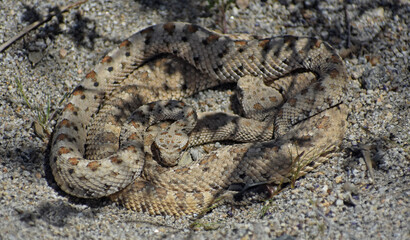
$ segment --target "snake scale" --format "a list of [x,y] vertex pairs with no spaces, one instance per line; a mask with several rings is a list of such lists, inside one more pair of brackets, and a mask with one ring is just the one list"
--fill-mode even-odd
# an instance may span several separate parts
[[[187,23],[169,22],[148,27],[134,34],[105,56],[98,64],[73,91],[57,122],[50,143],[50,166],[56,182],[61,189],[71,195],[82,198],[98,198],[106,196],[130,209],[156,214],[180,216],[202,212],[234,185],[248,187],[266,183],[277,184],[288,181],[297,170],[300,177],[330,157],[340,144],[345,131],[347,111],[343,103],[348,81],[343,61],[334,49],[327,43],[315,38],[287,36],[260,39],[255,37],[244,39],[220,34],[196,25]],[[244,116],[224,113],[201,114],[180,101],[196,93],[226,83],[236,83],[238,87],[238,98]],[[223,140],[231,140],[228,144],[187,165],[178,164],[181,154],[192,146]]]

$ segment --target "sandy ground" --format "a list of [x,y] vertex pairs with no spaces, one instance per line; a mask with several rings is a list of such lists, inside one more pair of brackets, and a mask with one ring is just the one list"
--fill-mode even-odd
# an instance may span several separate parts
[[[409,29],[410,6],[408,1],[350,1],[345,7],[342,0],[313,1],[242,1],[226,4],[221,1],[100,1],[88,1],[79,7],[52,19],[26,35],[0,54],[0,239],[138,239],[142,238],[159,239],[357,239],[410,239],[409,134],[410,130]],[[190,22],[229,33],[246,33],[268,36],[290,34],[310,36],[316,34],[337,48],[345,60],[352,81],[347,103],[351,110],[348,118],[349,128],[339,154],[318,169],[297,181],[293,189],[288,187],[269,201],[240,206],[227,205],[216,208],[201,218],[189,217],[178,219],[129,211],[106,200],[86,201],[70,197],[58,190],[48,170],[46,157],[47,141],[38,136],[33,129],[33,122],[42,123],[49,132],[53,128],[55,112],[63,107],[65,96],[107,52],[124,39],[145,26],[166,21],[181,21]],[[66,1],[22,1],[2,0],[0,4],[0,44],[10,39],[30,23],[66,5]],[[225,91],[216,89],[193,97],[193,101],[216,100]],[[365,161],[372,163],[370,169]]]

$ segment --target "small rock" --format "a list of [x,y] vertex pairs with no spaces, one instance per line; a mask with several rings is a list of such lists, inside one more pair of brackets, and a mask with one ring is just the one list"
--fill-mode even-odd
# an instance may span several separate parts
[[335,178],[335,182],[338,183],[338,184],[342,182],[343,180],[342,176],[339,176]]
[[66,57],[68,52],[67,51],[66,49],[62,48],[61,48],[59,52],[60,58],[65,58]]
[[339,206],[343,205],[343,203],[344,205],[343,200],[339,199],[336,201],[336,205]]
[[359,191],[358,190],[356,186],[350,183],[345,183],[343,186],[343,190],[347,192],[350,192],[354,194],[358,194]]
[[373,66],[374,66],[380,63],[380,58],[382,57],[378,56],[366,56],[367,61]]
[[30,63],[31,61],[32,66],[34,66],[41,61],[44,56],[44,53],[41,51],[32,51],[30,52],[29,52],[28,56]]
[[236,5],[241,9],[245,9],[247,8],[249,4],[249,0],[236,0]]

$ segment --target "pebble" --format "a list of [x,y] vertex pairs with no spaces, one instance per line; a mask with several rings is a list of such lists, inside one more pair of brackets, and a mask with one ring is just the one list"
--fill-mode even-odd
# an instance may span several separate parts
[[337,200],[336,201],[336,206],[340,206],[344,205],[343,200],[339,199]]

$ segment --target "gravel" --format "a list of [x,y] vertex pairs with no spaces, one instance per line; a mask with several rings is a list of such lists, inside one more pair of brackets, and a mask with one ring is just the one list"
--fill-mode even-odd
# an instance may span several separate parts
[[[0,239],[138,239],[142,238],[159,239],[347,239],[410,239],[410,169],[409,152],[410,112],[409,19],[410,5],[408,1],[367,0],[351,1],[332,0],[320,1],[311,0],[299,1],[239,1],[227,4],[228,1],[100,1],[87,1],[79,7],[52,19],[26,35],[0,54]],[[49,104],[51,118],[64,104],[65,96],[106,53],[122,40],[146,26],[167,21],[186,21],[228,33],[246,33],[264,36],[291,34],[309,36],[318,35],[340,50],[352,81],[347,101],[351,111],[348,118],[349,127],[339,154],[310,174],[296,181],[294,188],[287,187],[268,201],[237,206],[221,205],[202,217],[193,216],[176,219],[172,217],[155,216],[129,211],[106,200],[85,201],[65,195],[55,185],[49,172],[46,156],[47,138],[40,138],[51,130],[56,120],[43,120]],[[66,1],[20,1],[2,0],[0,6],[0,43],[7,41],[31,22],[47,16],[53,8],[65,6]],[[188,101],[202,110],[227,110],[232,89],[220,89],[205,91]],[[39,125],[33,122],[44,123],[45,129],[41,134]]]

